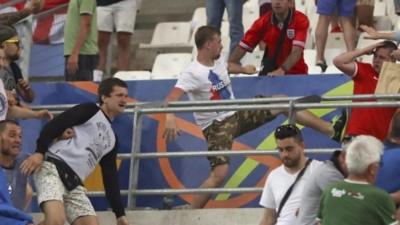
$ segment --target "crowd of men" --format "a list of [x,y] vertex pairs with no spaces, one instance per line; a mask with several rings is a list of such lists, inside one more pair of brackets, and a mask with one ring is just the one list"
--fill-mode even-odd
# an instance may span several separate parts
[[[86,80],[101,81],[98,88],[98,103],[85,103],[72,107],[55,118],[47,110],[33,111],[24,105],[32,102],[35,96],[30,84],[25,80],[17,62],[20,54],[20,39],[16,30],[11,26],[15,20],[37,11],[41,4],[40,0],[34,0],[25,10],[14,14],[0,15],[0,94],[1,105],[0,122],[0,205],[8,213],[0,214],[0,221],[5,221],[9,224],[33,224],[31,217],[24,213],[32,199],[32,184],[29,178],[32,174],[39,205],[45,216],[40,225],[85,224],[99,224],[95,211],[82,184],[98,163],[101,167],[106,196],[119,225],[129,225],[121,198],[116,166],[117,141],[111,125],[114,118],[123,112],[127,103],[128,89],[126,83],[116,78],[101,79],[111,33],[116,28],[119,46],[118,66],[122,71],[129,68],[129,44],[135,20],[126,23],[125,19],[137,11],[136,1],[70,0],[68,8],[65,32],[64,54],[66,59],[65,76],[67,81]],[[329,160],[323,162],[309,158],[305,154],[304,138],[299,128],[293,124],[283,125],[276,128],[274,134],[282,165],[270,172],[259,202],[265,209],[259,225],[286,224],[341,224],[345,225],[366,224],[397,224],[395,205],[400,203],[400,183],[397,174],[400,138],[400,112],[395,108],[355,108],[349,116],[345,110],[335,121],[324,121],[307,110],[295,111],[296,123],[312,128],[345,145],[341,151],[334,152]],[[242,13],[238,6],[228,1],[216,6],[216,1],[207,0],[208,25],[199,27],[194,36],[197,53],[196,57],[180,74],[175,85],[166,97],[166,102],[177,101],[186,93],[191,101],[235,99],[229,75],[233,73],[253,74],[257,72],[262,76],[275,76],[307,74],[307,66],[303,58],[303,52],[308,35],[309,19],[294,8],[292,0],[271,0],[270,10],[266,12],[255,21],[248,31],[244,32],[242,27],[235,27],[237,15]],[[374,94],[384,62],[395,62],[400,54],[396,42],[400,42],[400,32],[381,33],[369,26],[361,25],[360,29],[367,33],[369,39],[387,39],[382,42],[355,50],[354,28],[350,20],[355,4],[355,0],[350,3],[338,1],[337,7],[348,51],[335,57],[333,62],[335,66],[354,80],[354,94]],[[194,117],[205,138],[209,151],[231,150],[234,139],[273,120],[280,114],[287,115],[287,110],[282,109],[212,112],[195,112]],[[49,120],[40,132],[35,152],[29,156],[21,152],[22,130],[15,118],[45,118]],[[214,188],[222,185],[229,171],[229,156],[213,156],[208,158],[211,170],[206,180],[201,184],[200,188]],[[229,9],[232,41],[228,63],[219,59],[223,48],[219,28],[224,6]],[[321,38],[326,38],[326,27],[335,8],[328,1],[318,0],[318,11],[320,18],[317,28],[321,33]],[[260,43],[267,45],[260,72],[254,65],[241,65],[240,60]],[[167,113],[163,122],[165,128],[164,139],[173,142],[180,130],[174,114]],[[189,208],[203,208],[211,198],[211,194],[195,194]],[[323,71],[327,68],[322,50],[317,55],[317,63]],[[372,63],[358,63],[357,58],[366,54],[373,54]],[[317,42],[317,48],[324,49],[324,42]],[[212,11],[213,6],[219,10]]]

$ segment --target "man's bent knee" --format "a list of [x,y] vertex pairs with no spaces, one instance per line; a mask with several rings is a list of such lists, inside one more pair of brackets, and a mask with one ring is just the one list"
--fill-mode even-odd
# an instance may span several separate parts
[[229,164],[229,158],[225,156],[210,156],[206,158],[210,161],[211,170],[213,170],[218,166],[222,165]]

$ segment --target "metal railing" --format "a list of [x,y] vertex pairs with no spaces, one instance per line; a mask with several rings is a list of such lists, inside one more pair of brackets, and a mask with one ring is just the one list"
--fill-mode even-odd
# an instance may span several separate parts
[[[124,160],[130,160],[129,183],[129,190],[121,190],[122,195],[128,196],[128,207],[131,209],[135,208],[136,202],[136,196],[151,195],[171,195],[188,194],[211,193],[238,193],[261,192],[263,188],[255,187],[227,188],[213,188],[167,189],[154,189],[138,190],[139,161],[143,159],[160,158],[193,157],[214,156],[223,155],[227,156],[250,155],[278,155],[278,150],[258,150],[212,151],[169,152],[155,153],[157,152],[145,153],[140,152],[142,129],[143,116],[147,114],[162,113],[193,112],[219,111],[232,110],[236,111],[241,110],[285,109],[288,109],[290,116],[294,119],[294,111],[301,109],[324,108],[358,108],[381,107],[400,107],[400,95],[396,94],[390,95],[363,95],[341,96],[323,96],[317,101],[327,101],[323,103],[316,102],[310,103],[298,101],[304,99],[299,97],[258,98],[230,100],[210,101],[184,101],[164,103],[165,102],[147,102],[129,103],[125,112],[133,115],[133,129],[132,148],[131,153],[118,154],[118,158]],[[74,105],[44,105],[32,107],[35,109],[48,109],[54,113],[60,113]],[[311,154],[326,154],[330,153],[335,149],[306,149],[306,153]],[[88,192],[88,196],[104,196],[104,191]],[[337,102],[340,101],[348,101],[350,100],[357,100],[357,102]]]
[[[262,192],[261,188],[254,187],[236,188],[214,188],[192,189],[156,189],[138,190],[139,160],[147,158],[176,157],[191,157],[223,155],[250,155],[277,154],[277,151],[262,151],[258,150],[248,151],[223,151],[211,152],[207,151],[183,152],[149,153],[140,153],[143,115],[147,114],[160,113],[195,112],[222,111],[230,110],[234,111],[243,110],[287,109],[288,109],[290,121],[294,121],[294,110],[320,108],[355,108],[378,107],[400,107],[400,95],[364,95],[342,96],[328,96],[322,97],[317,101],[334,101],[334,103],[322,103],[318,102],[310,103],[299,101],[303,98],[293,97],[267,98],[214,101],[196,101],[186,102],[156,103],[148,104],[144,103],[135,105],[134,112],[134,117],[131,159],[128,196],[128,208],[133,209],[136,204],[135,196],[140,195],[152,195],[202,193],[227,193]],[[305,151],[308,153],[328,153],[333,151],[333,149],[312,149]],[[345,100],[363,100],[363,102],[337,102]],[[367,100],[381,100],[379,101],[372,101],[364,102]],[[390,99],[396,101],[385,101]]]

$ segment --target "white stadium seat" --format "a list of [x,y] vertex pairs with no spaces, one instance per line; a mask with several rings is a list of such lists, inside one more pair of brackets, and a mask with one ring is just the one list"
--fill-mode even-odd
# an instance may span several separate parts
[[191,62],[192,58],[192,54],[190,53],[168,53],[164,54],[158,54],[153,65],[151,76],[152,79],[175,79],[180,72]]
[[127,81],[132,80],[148,80],[151,78],[151,74],[150,71],[117,71],[119,72],[115,73],[113,77],[119,78],[119,79]]
[[162,22],[157,24],[152,37],[150,44],[141,44],[140,47],[165,46],[175,46],[190,45],[189,41],[191,33],[191,26],[190,22]]

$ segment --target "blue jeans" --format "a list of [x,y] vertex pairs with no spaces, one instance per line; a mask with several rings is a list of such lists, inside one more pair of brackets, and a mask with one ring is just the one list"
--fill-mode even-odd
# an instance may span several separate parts
[[230,51],[231,53],[239,43],[243,37],[244,31],[242,20],[243,12],[243,0],[206,0],[206,6],[207,24],[216,28],[220,29],[224,11],[226,7],[227,11],[229,23],[230,47]]

